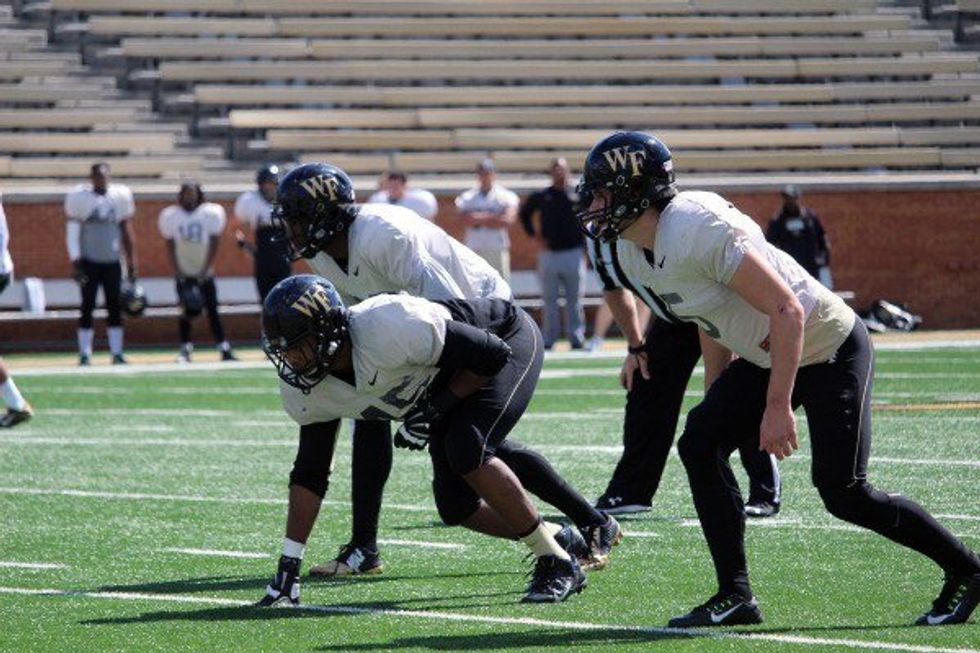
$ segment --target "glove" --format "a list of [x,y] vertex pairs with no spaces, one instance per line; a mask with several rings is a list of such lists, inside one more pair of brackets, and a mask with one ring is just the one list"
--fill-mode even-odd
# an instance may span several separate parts
[[427,446],[431,433],[433,425],[441,420],[449,410],[459,400],[447,390],[434,398],[424,395],[405,416],[402,424],[397,431],[393,440],[394,447],[421,450]]
[[279,558],[278,570],[271,583],[266,588],[266,594],[255,605],[261,607],[275,606],[281,602],[286,602],[290,605],[298,605],[300,601],[300,591],[299,572],[302,559],[283,555]]
[[88,278],[83,268],[81,260],[73,261],[73,278],[80,286],[84,287],[88,282]]

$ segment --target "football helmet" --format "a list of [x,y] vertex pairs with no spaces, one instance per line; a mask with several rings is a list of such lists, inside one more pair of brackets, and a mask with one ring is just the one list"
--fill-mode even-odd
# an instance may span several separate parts
[[329,281],[314,275],[296,275],[279,282],[270,292],[264,303],[262,316],[263,338],[263,351],[276,368],[279,378],[308,394],[330,371],[337,354],[349,339],[349,314],[335,288]]
[[298,166],[282,177],[278,185],[276,203],[272,215],[274,225],[282,229],[287,242],[291,259],[312,258],[338,234],[343,233],[353,221],[357,213],[353,183],[344,171],[327,163],[311,163]]
[[[616,132],[600,140],[590,151],[585,162],[583,175],[578,188],[581,209],[577,215],[583,231],[589,238],[609,241],[617,237],[651,207],[663,208],[676,194],[671,154],[666,145],[652,135],[640,132]],[[604,206],[592,210],[593,199],[600,190],[606,198]]]
[[280,172],[280,168],[278,165],[271,163],[267,163],[260,167],[256,174],[256,184],[260,186],[265,183],[270,182],[278,183]]
[[135,279],[128,279],[123,281],[120,291],[120,304],[125,314],[131,317],[137,317],[143,315],[148,303],[144,289]]

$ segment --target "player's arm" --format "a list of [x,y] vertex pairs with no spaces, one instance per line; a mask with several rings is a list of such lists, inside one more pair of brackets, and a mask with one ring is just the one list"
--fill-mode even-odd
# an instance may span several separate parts
[[699,334],[700,346],[705,369],[704,390],[707,391],[724,370],[730,363],[734,357],[732,352],[706,334],[703,330],[699,329]]
[[137,262],[137,257],[136,242],[133,225],[133,217],[128,217],[120,222],[121,242],[127,266],[127,275],[130,279],[136,276],[138,267]]
[[615,322],[626,338],[631,351],[625,359],[621,371],[620,378],[621,386],[631,391],[635,372],[639,370],[644,379],[650,379],[646,352],[640,350],[644,343],[643,333],[638,317],[635,298],[631,292],[622,288],[605,289],[603,294],[605,302],[609,307]]
[[789,287],[760,254],[748,249],[728,283],[729,287],[757,310],[768,316],[770,325],[769,335],[771,367],[765,410],[760,430],[760,447],[782,460],[798,447],[794,416],[791,405],[791,398],[802,352],[804,323],[804,312],[800,303]]
[[256,246],[249,238],[253,236],[253,223],[248,216],[248,199],[246,194],[242,194],[236,201],[233,211],[236,221],[235,237],[239,248],[247,254],[254,256],[256,250]]

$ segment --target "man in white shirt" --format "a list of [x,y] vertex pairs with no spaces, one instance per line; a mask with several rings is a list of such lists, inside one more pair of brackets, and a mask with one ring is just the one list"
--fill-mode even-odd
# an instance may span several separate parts
[[223,361],[237,361],[225,336],[219,313],[213,265],[221,235],[226,225],[225,211],[221,205],[206,201],[201,185],[191,182],[181,184],[177,204],[167,207],[160,214],[158,221],[159,232],[167,241],[168,252],[175,272],[177,296],[184,310],[179,319],[180,352],[178,362],[191,363],[193,348],[191,336],[192,319],[206,309],[214,341]]
[[510,278],[510,242],[508,230],[516,221],[519,203],[519,199],[516,194],[496,182],[496,170],[492,159],[485,159],[478,164],[476,171],[478,183],[477,187],[464,192],[456,198],[457,217],[467,227],[464,241],[466,246],[481,256],[509,282]]
[[[2,358],[0,358],[0,393],[7,408],[7,412],[0,417],[0,428],[8,428],[29,420],[34,414],[32,407],[23,397],[13,379],[9,374]],[[14,269],[13,262],[9,252],[9,230],[2,202],[0,202],[0,295],[7,288],[13,279]]]
[[[327,163],[310,163],[293,169],[280,181],[276,219],[281,222],[294,257],[303,257],[316,273],[332,282],[342,297],[354,303],[382,293],[405,293],[431,300],[499,298],[511,300],[511,289],[488,263],[430,222],[403,207],[381,204],[356,205],[352,181],[343,171]],[[352,458],[352,537],[333,561],[311,567],[311,575],[337,575],[379,573],[383,567],[377,544],[377,530],[383,490],[392,466],[392,441],[389,424],[381,414],[371,419],[360,419],[355,422]],[[527,489],[568,515],[588,536],[590,550],[587,565],[595,569],[605,565],[610,547],[620,536],[619,524],[603,515],[563,481],[545,459],[529,449],[509,448],[499,454],[516,472]],[[308,424],[300,430],[299,449],[291,476],[290,510],[312,515],[307,528],[296,531],[293,538],[306,542],[328,482],[330,460],[336,438],[336,421]],[[408,448],[404,440],[396,439],[395,444]]]
[[408,181],[407,176],[403,171],[393,170],[386,173],[383,188],[369,197],[368,203],[386,203],[408,208],[427,220],[434,222],[438,211],[438,204],[434,194],[424,189],[413,187],[408,187]]
[[69,257],[74,267],[74,276],[80,287],[82,300],[78,331],[79,361],[82,366],[90,365],[94,335],[92,315],[99,286],[103,288],[108,316],[107,331],[113,364],[126,364],[123,352],[123,331],[120,300],[120,290],[122,282],[121,254],[125,255],[128,279],[134,279],[136,275],[136,249],[131,220],[135,212],[133,195],[125,185],[110,183],[111,172],[107,163],[96,163],[91,168],[90,183],[78,185],[66,195],[64,207],[67,218],[66,229],[66,244]]
[[686,614],[670,619],[669,626],[679,628],[760,623],[763,617],[750,588],[744,544],[745,517],[741,494],[727,459],[741,443],[752,442],[781,460],[798,448],[794,409],[802,405],[808,420],[812,454],[812,479],[828,511],[839,518],[870,530],[930,558],[945,572],[946,582],[931,608],[915,622],[921,626],[964,623],[980,601],[980,558],[919,505],[904,496],[882,492],[868,483],[873,352],[867,329],[850,308],[784,252],[768,243],[758,225],[721,196],[708,192],[677,192],[670,150],[655,137],[638,132],[618,132],[600,141],[587,156],[581,189],[592,200],[579,217],[588,235],[606,241],[622,237],[639,245],[648,265],[639,272],[642,286],[677,319],[698,324],[705,369],[705,399],[689,413],[677,448],[687,471],[696,508],[713,561],[719,586],[716,594]]
[[256,174],[256,188],[243,193],[238,197],[234,206],[234,214],[239,225],[254,234],[254,241],[249,241],[245,233],[240,230],[235,233],[240,248],[250,253],[254,259],[254,274],[259,295],[262,302],[274,285],[291,274],[291,266],[285,244],[280,237],[282,233],[273,226],[271,215],[275,199],[280,167],[274,164],[264,164]]

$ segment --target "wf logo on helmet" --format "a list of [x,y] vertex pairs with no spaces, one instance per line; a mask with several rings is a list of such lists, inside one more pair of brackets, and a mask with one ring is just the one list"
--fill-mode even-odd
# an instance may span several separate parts
[[640,176],[640,168],[646,158],[646,153],[643,149],[631,150],[626,146],[622,146],[604,151],[603,155],[609,165],[614,172],[618,173],[630,167],[632,172],[631,176]]
[[318,286],[314,286],[308,290],[295,301],[290,307],[308,317],[312,318],[314,312],[328,312],[331,306],[328,294],[324,288]]
[[301,187],[309,193],[314,200],[324,196],[328,197],[330,201],[337,201],[337,189],[338,183],[335,177],[323,175],[319,175],[299,182]]

